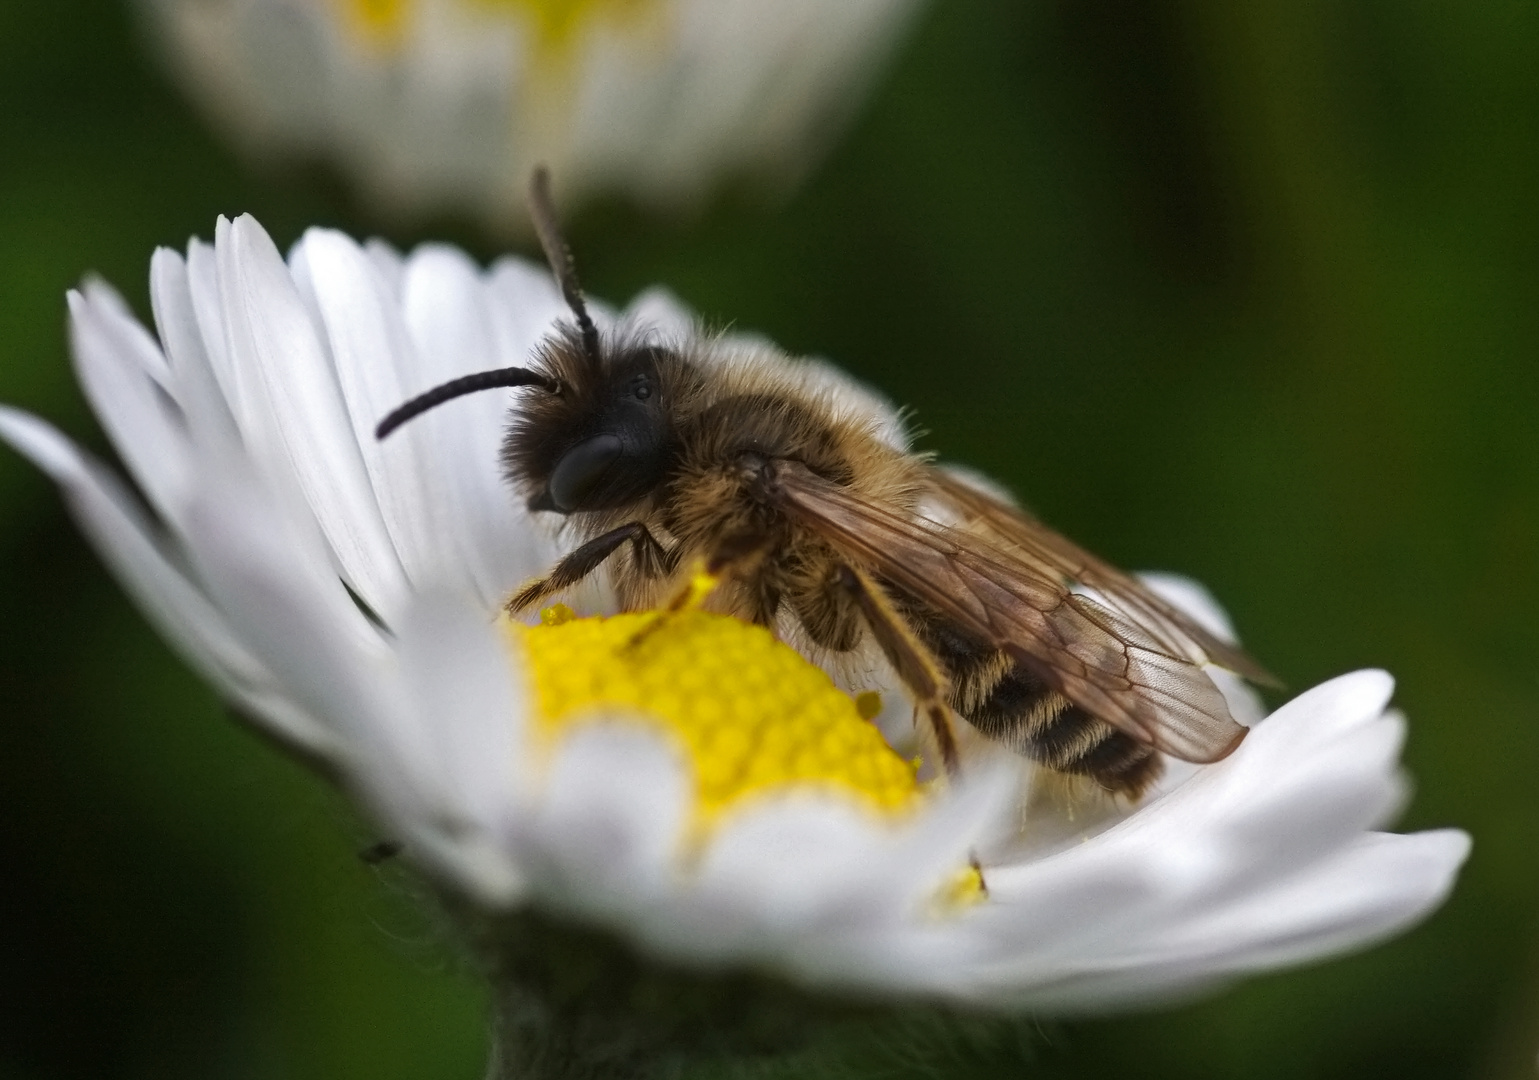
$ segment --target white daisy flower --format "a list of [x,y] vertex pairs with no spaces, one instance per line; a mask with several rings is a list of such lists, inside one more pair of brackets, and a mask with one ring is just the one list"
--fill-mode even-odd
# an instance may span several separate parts
[[[407,256],[314,229],[284,259],[255,220],[219,221],[214,242],[152,259],[153,335],[106,285],[91,280],[69,300],[80,382],[144,498],[44,422],[14,409],[0,410],[0,434],[58,482],[79,524],[163,634],[262,730],[342,783],[446,896],[486,952],[502,1003],[501,1067],[535,1074],[564,1022],[620,1023],[591,979],[571,998],[571,949],[609,942],[610,973],[648,963],[692,979],[748,971],[809,992],[1055,1013],[1101,1009],[1196,992],[1240,976],[1353,949],[1406,928],[1442,902],[1470,845],[1463,832],[1382,833],[1406,794],[1397,762],[1406,722],[1390,708],[1391,678],[1371,670],[1333,679],[1276,710],[1222,763],[1176,771],[1138,805],[1069,820],[1031,801],[1023,828],[1019,769],[976,767],[942,793],[929,792],[829,678],[758,628],[698,612],[677,618],[630,652],[639,615],[587,620],[555,608],[535,627],[499,615],[512,587],[551,565],[557,546],[504,489],[496,453],[513,391],[484,394],[424,416],[382,444],[373,426],[406,397],[457,375],[522,363],[565,309],[546,271],[512,258],[481,271],[456,249],[428,245]],[[813,376],[900,439],[901,426],[884,402],[826,367]],[[1149,583],[1217,633],[1229,633],[1221,611],[1191,583],[1163,577]],[[664,292],[648,292],[622,317],[683,330],[691,320]],[[1229,687],[1236,715],[1260,721],[1256,699]]]
[[141,0],[163,50],[191,93],[255,155],[326,157],[334,160],[383,205],[406,211],[470,210],[505,228],[525,228],[521,186],[533,166],[543,161],[562,180],[565,202],[603,188],[667,206],[688,205],[725,174],[758,174],[782,185],[796,179],[853,114],[878,64],[890,53],[918,0],[502,0]]

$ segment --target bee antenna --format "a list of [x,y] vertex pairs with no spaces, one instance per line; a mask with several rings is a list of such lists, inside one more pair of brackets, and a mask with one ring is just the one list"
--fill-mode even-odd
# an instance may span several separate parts
[[588,312],[576,272],[574,259],[560,232],[557,216],[550,190],[550,172],[542,165],[536,167],[531,178],[529,201],[534,227],[547,261],[567,304],[574,314],[581,336],[584,352],[595,369],[602,366],[598,331]]
[[539,386],[553,393],[558,393],[560,388],[556,380],[537,372],[518,366],[476,373],[451,380],[429,390],[409,400],[388,414],[375,428],[376,439],[382,440],[406,422],[450,400],[487,389],[524,386]]

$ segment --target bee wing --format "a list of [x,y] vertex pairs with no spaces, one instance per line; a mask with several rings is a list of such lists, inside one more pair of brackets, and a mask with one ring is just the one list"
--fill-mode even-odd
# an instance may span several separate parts
[[1247,733],[1234,721],[1220,692],[1195,660],[1092,597],[1073,592],[1053,566],[991,543],[976,533],[912,517],[824,480],[796,462],[778,461],[772,464],[766,492],[781,510],[815,532],[844,556],[874,571],[892,587],[922,601],[966,633],[997,648],[1040,675],[1069,700],[1135,738],[1163,752],[1193,762],[1211,762],[1227,756]]
[[1123,621],[1140,627],[1165,650],[1200,663],[1214,663],[1261,685],[1279,686],[1279,681],[1239,648],[1208,631],[1135,578],[1100,559],[1039,522],[1015,506],[969,482],[965,475],[941,468],[931,468],[932,487],[937,500],[960,519],[984,529],[1028,561],[1035,563],[1066,583],[1088,589]]

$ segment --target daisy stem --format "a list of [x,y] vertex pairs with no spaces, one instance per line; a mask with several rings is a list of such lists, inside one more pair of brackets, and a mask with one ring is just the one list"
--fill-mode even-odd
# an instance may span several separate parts
[[771,977],[747,973],[697,972],[644,957],[610,934],[527,913],[500,919],[479,939],[493,985],[493,1049],[487,1080],[627,1080],[677,1074],[686,1063],[706,1059],[764,1058],[798,1048],[827,1022],[854,1014],[860,1007],[806,993]]

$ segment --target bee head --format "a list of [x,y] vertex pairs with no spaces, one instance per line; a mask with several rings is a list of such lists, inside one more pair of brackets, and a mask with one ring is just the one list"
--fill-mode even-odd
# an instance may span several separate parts
[[529,399],[512,420],[503,444],[502,457],[505,473],[528,496],[530,509],[567,513],[614,509],[644,497],[657,487],[676,445],[671,406],[685,365],[675,352],[650,343],[619,344],[603,350],[596,370],[580,357],[577,336],[567,327],[547,340],[542,349],[542,366],[553,372],[559,385],[558,392]]
[[559,326],[539,347],[536,368],[511,367],[473,374],[442,384],[400,406],[381,421],[375,432],[380,439],[419,414],[463,395],[497,387],[532,386],[544,392],[529,398],[511,425],[501,451],[507,476],[527,494],[530,509],[566,513],[617,508],[649,493],[663,474],[673,442],[669,403],[686,365],[674,352],[646,342],[604,343],[587,310],[571,255],[559,233],[544,167],[533,174],[530,200],[533,222],[548,261],[574,319]]

